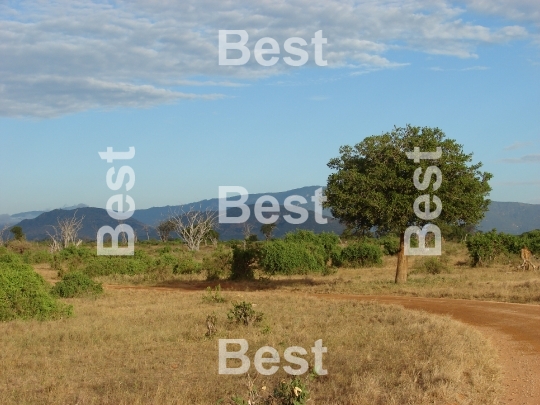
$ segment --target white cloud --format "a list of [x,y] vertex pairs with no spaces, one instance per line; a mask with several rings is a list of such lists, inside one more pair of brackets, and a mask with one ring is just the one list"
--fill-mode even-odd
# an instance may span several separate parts
[[507,163],[540,163],[540,154],[527,154],[529,155],[525,155],[518,158],[512,158],[502,159],[502,162]]
[[504,148],[504,150],[513,150],[520,149],[525,147],[530,146],[534,143],[531,142],[516,142]]
[[[339,0],[224,0],[169,0],[158,2],[152,0],[124,1],[57,0],[45,2],[22,1],[0,5],[0,115],[47,117],[94,108],[112,108],[116,106],[143,107],[193,98],[216,99],[219,95],[193,94],[180,91],[180,86],[198,86],[230,87],[244,85],[244,81],[281,74],[296,69],[280,63],[270,68],[260,66],[252,61],[244,66],[218,66],[217,36],[220,29],[245,29],[250,35],[248,46],[252,51],[255,41],[264,36],[273,37],[282,45],[286,38],[298,36],[310,41],[316,31],[321,30],[328,41],[324,54],[330,67],[353,68],[359,74],[381,69],[405,66],[409,62],[392,60],[389,55],[394,50],[406,50],[464,58],[477,58],[476,49],[479,45],[502,43],[529,36],[526,28],[512,23],[503,27],[493,28],[466,21],[467,10],[444,0],[367,1]],[[488,7],[488,2],[470,1],[469,6],[487,13],[503,13],[510,18],[521,19],[533,3],[520,0],[520,9],[512,15],[510,3],[498,0],[499,8]],[[313,65],[312,45],[308,64]]]

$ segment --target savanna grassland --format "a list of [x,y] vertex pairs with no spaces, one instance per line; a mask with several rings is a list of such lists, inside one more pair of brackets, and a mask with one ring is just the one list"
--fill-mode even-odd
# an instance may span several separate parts
[[[471,267],[466,246],[452,242],[445,243],[442,257],[435,263],[423,258],[410,258],[408,284],[394,285],[396,257],[386,254],[378,263],[353,268],[344,263],[341,267],[299,274],[269,274],[254,265],[254,279],[232,280],[227,266],[232,256],[230,245],[207,246],[192,254],[179,242],[137,244],[134,262],[106,261],[91,256],[92,245],[55,256],[46,253],[44,244],[21,242],[1,250],[0,261],[25,263],[41,276],[45,287],[64,282],[66,286],[51,293],[59,304],[70,309],[50,320],[11,320],[0,323],[0,363],[0,397],[5,404],[249,404],[292,404],[294,400],[317,404],[497,404],[500,388],[500,374],[496,352],[489,342],[476,330],[448,318],[386,305],[348,301],[329,301],[312,293],[407,295],[536,303],[540,303],[540,276],[538,272],[516,272],[517,255],[506,255],[484,267]],[[281,355],[280,370],[272,376],[260,376],[252,366],[246,375],[218,375],[218,339],[240,339],[249,341],[248,357],[253,361],[256,350],[263,346],[273,346]],[[292,345],[306,348],[309,371],[295,379],[284,372],[283,351]],[[235,304],[248,302],[263,319],[244,325],[228,315]],[[311,348],[319,338],[328,349],[322,361],[329,374],[316,376]],[[66,274],[84,274],[94,282],[75,280],[84,290],[71,289]],[[212,319],[212,332],[207,320]]]

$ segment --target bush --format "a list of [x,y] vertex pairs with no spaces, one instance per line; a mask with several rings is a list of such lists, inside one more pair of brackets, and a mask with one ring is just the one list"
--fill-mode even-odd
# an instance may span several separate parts
[[49,252],[45,250],[40,250],[34,251],[28,250],[23,253],[22,258],[25,263],[30,264],[46,263],[50,262],[52,258],[52,254]]
[[339,250],[339,246],[340,240],[338,235],[328,232],[323,232],[319,234],[315,234],[313,231],[305,230],[297,230],[294,232],[290,232],[286,234],[284,240],[288,242],[298,243],[308,245],[320,246],[324,251],[324,259],[326,263],[335,252]]
[[9,262],[6,259],[7,255],[2,255],[0,263],[0,321],[7,321],[15,319],[36,319],[40,320],[55,319],[72,315],[72,307],[57,301],[49,292],[49,287],[43,278],[33,270],[31,266],[23,263],[18,258]]
[[233,307],[227,314],[227,318],[232,322],[241,323],[246,326],[249,326],[250,324],[257,323],[262,321],[264,316],[262,312],[258,312],[253,309],[252,304],[244,301],[238,303],[232,303]]
[[276,274],[283,274],[287,275],[296,274],[306,274],[312,272],[320,272],[324,270],[326,264],[324,248],[320,245],[316,245],[308,243],[291,242],[290,240],[276,240],[264,244],[261,248],[259,263],[264,272],[271,275]]
[[199,262],[195,261],[191,255],[190,256],[186,256],[179,258],[173,268],[173,274],[199,274],[201,271],[203,266]]
[[395,255],[399,253],[400,249],[400,242],[399,237],[390,236],[386,236],[379,239],[379,244],[383,246],[384,248],[384,254],[387,255]]
[[366,242],[355,242],[343,248],[339,259],[340,265],[348,267],[365,267],[377,265],[382,265],[382,253],[380,247]]
[[103,293],[103,289],[102,284],[94,281],[84,273],[80,272],[72,272],[65,275],[60,282],[59,282],[51,289],[51,293],[56,296],[64,298],[69,298],[87,296],[96,296]]
[[260,251],[257,245],[250,244],[245,248],[238,246],[234,246],[232,251],[231,270],[230,280],[250,280],[254,278],[254,269],[258,259]]
[[209,256],[204,257],[203,260],[202,269],[207,272],[207,280],[218,280],[227,276],[230,271],[231,267],[232,255],[230,250],[226,250],[220,247]]
[[415,265],[415,273],[426,273],[434,275],[444,273],[448,273],[450,270],[446,261],[440,256],[433,256],[429,257],[425,257],[418,260]]
[[484,265],[496,259],[496,257],[507,251],[504,245],[503,240],[500,234],[497,234],[496,230],[484,233],[477,233],[469,238],[466,243],[472,266]]
[[145,273],[150,267],[149,263],[145,260],[129,256],[98,256],[84,263],[81,271],[90,277],[101,276],[107,276],[113,274],[117,274],[132,275]]

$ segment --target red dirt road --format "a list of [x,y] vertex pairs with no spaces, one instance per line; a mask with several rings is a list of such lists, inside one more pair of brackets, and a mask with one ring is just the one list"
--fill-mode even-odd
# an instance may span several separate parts
[[[407,309],[420,310],[436,314],[448,315],[457,320],[473,326],[482,332],[491,341],[498,351],[503,374],[502,379],[504,392],[500,403],[506,405],[540,405],[540,305],[517,304],[485,301],[427,298],[400,296],[369,296],[338,294],[308,294],[322,299],[375,301],[380,303],[401,305]],[[194,291],[193,287],[184,288],[180,286],[170,287],[142,287],[107,285],[108,289],[145,289],[157,291]],[[286,294],[277,290],[275,294]]]

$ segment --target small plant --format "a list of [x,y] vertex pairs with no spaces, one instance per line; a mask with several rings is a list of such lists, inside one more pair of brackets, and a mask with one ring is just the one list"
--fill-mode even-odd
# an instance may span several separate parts
[[415,272],[420,273],[425,273],[434,275],[443,273],[447,273],[450,271],[447,263],[447,259],[438,256],[436,257],[428,257],[420,259],[415,265]]
[[297,376],[288,382],[282,380],[274,390],[273,396],[275,400],[276,398],[278,404],[283,405],[305,405],[309,397],[309,393],[304,383]]
[[248,396],[247,400],[242,397],[237,395],[231,398],[233,404],[238,405],[305,405],[309,399],[309,392],[306,385],[297,376],[288,382],[283,380],[276,386],[271,394],[265,385],[259,391],[255,385],[256,377],[252,378],[248,375],[247,380]]
[[103,288],[101,283],[96,282],[82,272],[77,271],[65,274],[61,281],[56,284],[51,290],[51,293],[56,296],[64,298],[69,298],[87,296],[96,296],[103,293]]
[[210,286],[206,288],[206,293],[207,294],[203,295],[203,301],[209,303],[223,303],[227,300],[221,295],[221,286],[218,284],[213,291]]
[[251,324],[260,322],[263,320],[264,314],[261,312],[256,312],[253,308],[252,303],[243,301],[239,303],[232,303],[233,307],[227,314],[227,318],[232,322],[241,323],[246,326],[248,326]]

